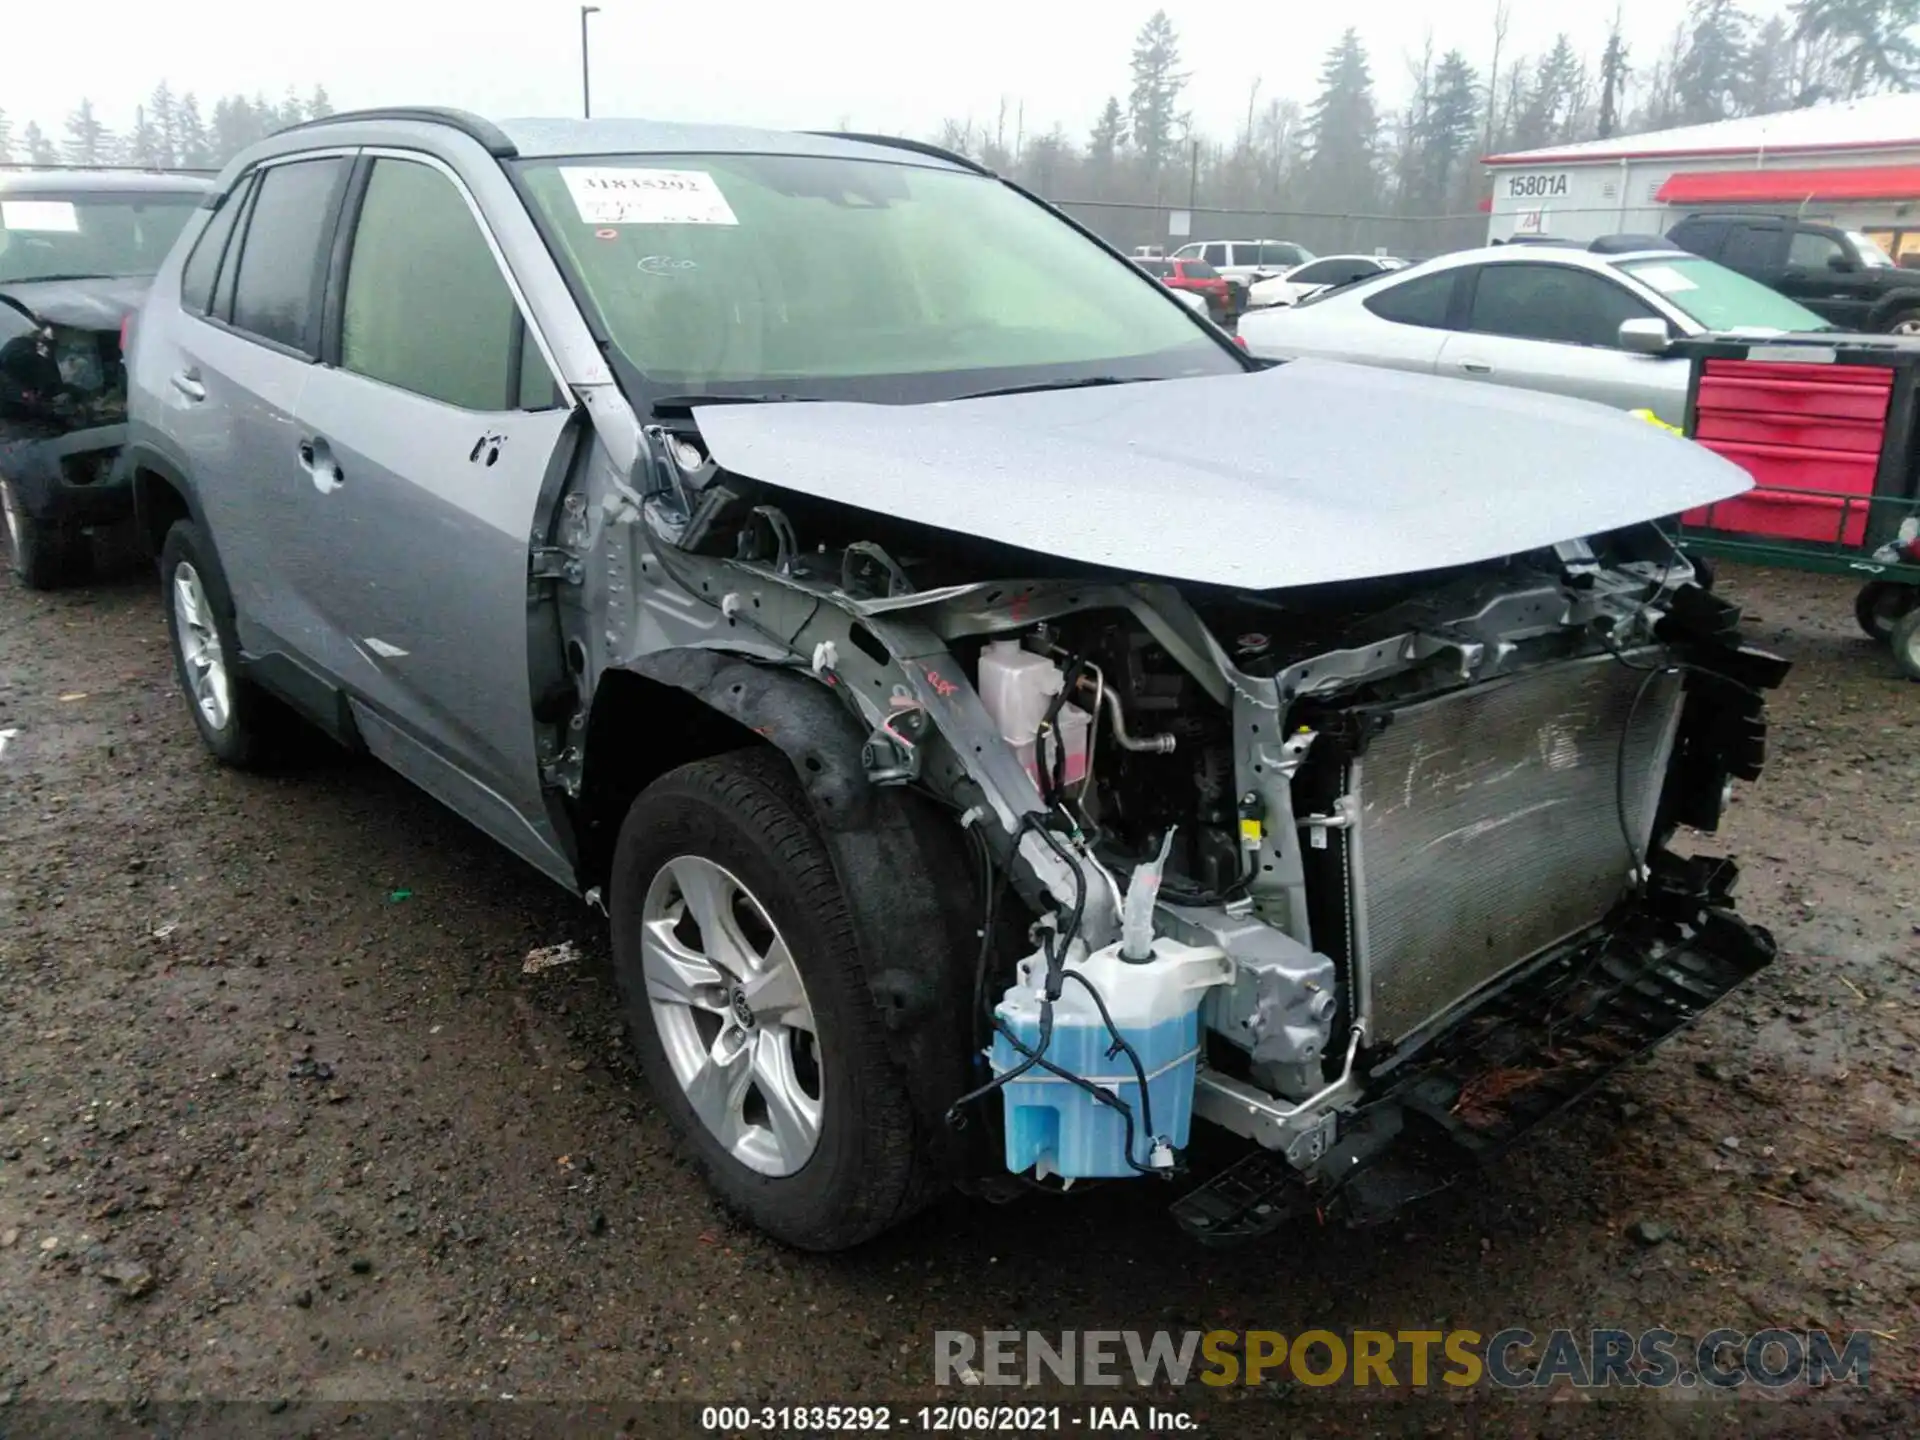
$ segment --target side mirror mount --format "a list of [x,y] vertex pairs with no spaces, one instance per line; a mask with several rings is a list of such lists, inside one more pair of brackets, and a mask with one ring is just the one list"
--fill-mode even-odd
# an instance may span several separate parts
[[1851,273],[1859,268],[1855,260],[1845,255],[1833,255],[1828,262],[1828,269],[1837,273]]
[[1672,350],[1673,338],[1669,323],[1663,319],[1650,317],[1625,320],[1618,330],[1618,344],[1621,349],[1630,353],[1652,356],[1665,356]]

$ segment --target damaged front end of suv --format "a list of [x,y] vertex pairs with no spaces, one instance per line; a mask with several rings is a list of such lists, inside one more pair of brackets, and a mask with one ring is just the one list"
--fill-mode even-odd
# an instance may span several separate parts
[[[1763,699],[1787,665],[1740,643],[1737,610],[1703,589],[1656,519],[1745,487],[1745,476],[1691,445],[1590,406],[1308,362],[1253,373],[903,406],[690,403],[635,431],[632,469],[565,499],[550,556],[575,578],[558,619],[583,690],[625,670],[688,692],[792,757],[861,922],[866,979],[915,1096],[919,1138],[945,1177],[995,1192],[1129,1175],[1188,1176],[1172,1209],[1183,1229],[1212,1243],[1247,1238],[1304,1211],[1376,1219],[1491,1156],[1771,962],[1772,940],[1733,912],[1734,864],[1675,848],[1675,834],[1716,829],[1733,782],[1757,777],[1764,749]],[[919,797],[915,823],[966,837],[945,851],[851,814],[887,792]],[[1195,1117],[1250,1144],[1211,1174],[1183,1161]],[[549,780],[576,797],[591,783],[578,722],[553,745]]]

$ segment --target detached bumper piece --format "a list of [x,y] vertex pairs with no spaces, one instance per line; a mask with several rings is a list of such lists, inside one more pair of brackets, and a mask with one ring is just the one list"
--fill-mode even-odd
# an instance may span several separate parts
[[1371,1224],[1459,1180],[1592,1091],[1617,1069],[1693,1022],[1723,997],[1772,962],[1778,951],[1769,933],[1740,919],[1723,906],[1736,875],[1732,862],[1660,856],[1647,897],[1599,935],[1531,971],[1502,991],[1403,1070],[1383,1078],[1377,1091],[1343,1125],[1340,1139],[1310,1171],[1297,1170],[1275,1153],[1257,1151],[1175,1202],[1171,1214],[1183,1230],[1206,1245],[1224,1245],[1256,1238],[1304,1216]]

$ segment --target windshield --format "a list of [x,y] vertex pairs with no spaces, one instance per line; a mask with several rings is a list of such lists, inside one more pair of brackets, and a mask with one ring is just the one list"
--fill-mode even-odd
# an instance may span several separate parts
[[70,276],[149,277],[155,273],[200,201],[193,193],[145,194],[119,192],[112,194],[38,195],[0,200],[0,283]]
[[1677,256],[1624,263],[1619,268],[1653,290],[1708,331],[1755,330],[1782,332],[1808,332],[1832,328],[1820,316],[1755,280],[1706,259]]
[[1244,366],[1138,267],[1107,253],[1044,208],[988,176],[911,164],[829,157],[730,154],[620,157],[522,163],[516,168],[582,303],[631,373],[622,377],[674,395],[775,393],[797,397],[905,401],[948,398],[994,388],[1105,377],[1144,379],[1238,372]]
[[1846,232],[1857,252],[1862,265],[1866,268],[1897,268],[1894,260],[1880,245],[1868,236],[1858,232]]

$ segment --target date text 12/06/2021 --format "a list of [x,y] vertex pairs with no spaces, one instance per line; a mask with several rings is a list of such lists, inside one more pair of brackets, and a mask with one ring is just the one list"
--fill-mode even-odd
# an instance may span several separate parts
[[707,1406],[701,1410],[701,1430],[723,1435],[861,1433],[981,1434],[1102,1432],[1197,1433],[1199,1421],[1183,1409],[1144,1404],[1038,1405],[1001,1405],[960,1403],[913,1407],[820,1405],[766,1406]]

